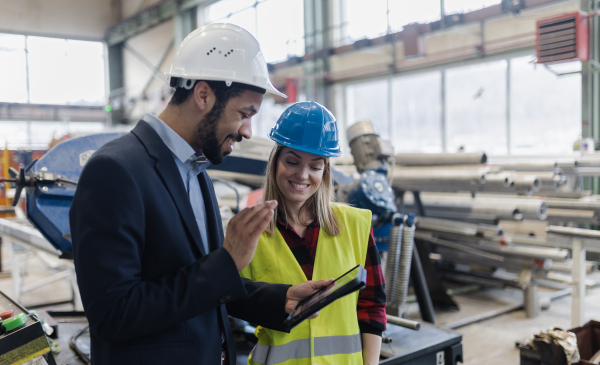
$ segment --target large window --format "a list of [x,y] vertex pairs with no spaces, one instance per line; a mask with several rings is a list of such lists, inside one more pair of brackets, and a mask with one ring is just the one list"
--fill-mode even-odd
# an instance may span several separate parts
[[[106,103],[105,78],[105,64],[104,45],[100,42],[85,41],[6,34],[0,34],[0,103],[67,105],[84,105],[101,106]],[[52,138],[59,138],[66,134],[75,133],[90,133],[102,131],[106,123],[100,122],[83,122],[74,120],[54,121],[22,121],[0,120],[0,145],[2,149],[6,145],[11,149],[46,149]]]
[[105,101],[105,82],[104,47],[101,42],[80,41],[63,39],[17,35],[0,34],[0,102],[72,105],[103,105]]
[[304,55],[304,13],[303,0],[222,0],[203,8],[199,9],[199,24],[208,24],[217,22],[230,23],[243,27],[255,36],[259,42],[266,61],[271,63],[285,60],[292,56]]
[[20,35],[0,34],[0,102],[22,103],[26,103],[28,98],[27,91],[27,74],[25,45],[26,46],[25,36]]
[[404,0],[390,0],[388,3],[390,27],[391,31],[396,31],[401,30],[404,25],[411,23],[426,23],[435,21],[440,19],[441,15],[440,0],[422,0],[418,1]]
[[546,67],[534,64],[532,55],[490,61],[484,60],[478,63],[371,81],[363,81],[345,85],[344,100],[338,100],[337,105],[344,105],[345,121],[349,125],[364,118],[373,121],[383,139],[389,139],[397,152],[432,152],[483,151],[490,155],[569,154],[572,150],[573,143],[581,134],[581,75],[577,73],[559,74],[581,69],[581,64],[576,62]]
[[98,105],[105,105],[105,84],[103,43],[95,42],[36,37],[28,37],[27,43],[29,55],[29,70],[30,102],[42,104]]
[[396,78],[392,82],[392,143],[396,152],[442,152],[443,148],[442,138],[441,117],[441,71],[434,71],[420,74]]
[[499,4],[502,2],[499,0],[444,0],[444,6],[446,15],[447,14],[465,12],[476,10],[486,7]]
[[506,97],[506,61],[497,61],[451,69],[446,71],[446,98],[447,152],[456,152],[460,149],[469,152],[484,151],[490,155],[507,154]]
[[355,40],[366,38],[373,38],[381,35],[387,33],[387,0],[370,0],[368,6],[365,6],[365,2],[360,0],[345,0],[347,18],[345,24],[346,28],[346,32],[349,38],[347,41],[352,42]]
[[341,45],[351,43],[364,38],[372,38],[383,35],[389,32],[395,32],[401,30],[406,24],[418,22],[426,23],[439,20],[441,15],[440,0],[422,0],[418,1],[402,0],[371,0],[366,7],[365,2],[360,0],[338,0],[333,2],[334,6],[334,45]]
[[105,127],[104,123],[98,122],[64,122],[42,121],[31,122],[23,121],[0,121],[0,147],[8,146],[9,149],[22,149],[45,150],[53,138],[58,139],[67,134],[86,134],[98,132],[102,132]]
[[[371,121],[374,126],[379,133],[384,136],[388,136],[391,130],[390,128],[388,108],[388,80],[381,80],[351,85],[346,88],[346,98],[348,127],[358,121],[367,119]],[[339,131],[343,134],[347,131]]]
[[252,118],[252,128],[253,136],[264,138],[268,138],[269,133],[281,115],[289,105],[285,104],[275,104],[273,98],[269,97],[270,98],[265,98],[261,106],[258,114]]
[[[532,64],[532,57],[521,57],[510,60],[511,77],[510,81],[511,87],[510,95],[511,153],[516,154],[559,154],[571,152],[573,143],[581,135],[581,74],[558,76],[540,65]],[[559,66],[549,66],[557,70]]]

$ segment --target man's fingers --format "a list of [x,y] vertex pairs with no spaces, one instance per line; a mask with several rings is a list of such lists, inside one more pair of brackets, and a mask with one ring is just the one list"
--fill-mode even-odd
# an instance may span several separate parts
[[258,214],[259,216],[263,213],[265,213],[270,210],[273,211],[277,206],[277,201],[270,201],[262,203],[255,206],[248,208],[243,209],[240,213],[236,214],[232,219],[233,222],[230,221],[230,223],[239,224],[242,226],[247,226],[251,220],[255,218]]
[[333,282],[335,280],[332,278],[328,279],[324,279],[316,281],[310,281],[311,285],[317,290],[327,286]]
[[248,242],[254,242],[257,244],[260,236],[265,230],[271,219],[274,213],[270,211],[263,216],[262,220],[253,221],[247,226],[248,228],[247,234],[245,238],[246,238]]
[[259,230],[259,236],[263,232],[266,227],[273,216],[274,212],[276,205],[271,209],[271,205],[267,205],[258,210],[252,214],[246,222],[245,221],[244,227],[248,227],[247,228],[249,232],[254,232],[255,230]]

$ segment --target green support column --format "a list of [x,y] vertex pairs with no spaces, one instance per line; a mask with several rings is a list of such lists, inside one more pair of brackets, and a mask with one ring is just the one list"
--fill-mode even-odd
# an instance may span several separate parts
[[[589,60],[582,63],[582,138],[593,138],[597,145],[600,141],[600,48],[597,41],[600,39],[600,19],[597,16],[589,18]],[[581,0],[580,5],[582,11],[591,13],[600,10],[600,1],[596,0]],[[592,190],[594,194],[600,194],[600,179],[596,177],[592,178],[584,178],[584,188],[587,190]]]
[[124,61],[123,54],[124,42],[123,42],[112,45],[108,45],[108,56],[109,90],[109,101],[112,109],[106,109],[110,114],[110,124],[115,125],[125,122],[123,119],[123,108],[125,91],[124,88]]
[[308,100],[316,101],[330,108],[334,109],[330,102],[334,100],[332,94],[332,89],[327,81],[326,76],[329,72],[330,68],[329,61],[329,51],[331,42],[330,22],[330,1],[314,0],[304,0],[305,47],[306,54],[314,54],[315,57],[311,60],[303,63],[305,75],[304,85],[304,92]]
[[182,10],[181,9],[177,10],[174,16],[174,28],[175,49],[177,50],[179,46],[185,37],[190,33],[197,28],[197,14],[196,6],[188,9]]

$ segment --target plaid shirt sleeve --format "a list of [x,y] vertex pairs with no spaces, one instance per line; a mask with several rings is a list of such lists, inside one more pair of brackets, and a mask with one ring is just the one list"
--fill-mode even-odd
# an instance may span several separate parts
[[385,331],[387,322],[385,309],[386,305],[385,280],[383,275],[380,256],[375,242],[372,229],[371,230],[369,240],[365,265],[367,272],[367,282],[365,288],[360,291],[357,308],[357,312],[361,333],[370,333],[376,335],[381,336],[383,331]]

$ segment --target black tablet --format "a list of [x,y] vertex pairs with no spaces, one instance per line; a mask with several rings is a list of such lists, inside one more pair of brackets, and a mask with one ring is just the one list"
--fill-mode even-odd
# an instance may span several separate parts
[[365,269],[359,264],[338,278],[328,286],[321,289],[314,294],[299,303],[295,309],[287,318],[284,323],[289,330],[313,314],[326,306],[336,300],[355,291],[359,290],[365,287],[367,274]]

